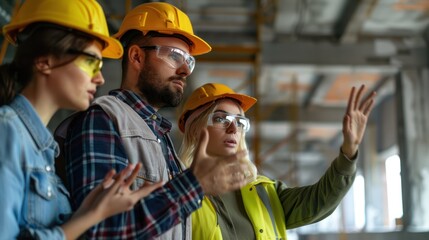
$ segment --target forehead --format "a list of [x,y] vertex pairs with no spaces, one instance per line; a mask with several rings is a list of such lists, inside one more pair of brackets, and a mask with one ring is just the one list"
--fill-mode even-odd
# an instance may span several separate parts
[[240,106],[236,100],[225,98],[226,99],[221,99],[216,102],[217,104],[215,108],[215,111],[224,111],[228,113],[235,114],[240,114],[243,112]]
[[168,46],[178,48],[182,50],[187,53],[189,53],[189,45],[184,41],[178,38],[174,37],[152,37],[150,40],[151,44],[156,45],[164,46]]
[[95,55],[100,57],[101,59],[101,54],[102,46],[99,41],[94,41],[88,45],[84,50],[91,53],[95,54]]

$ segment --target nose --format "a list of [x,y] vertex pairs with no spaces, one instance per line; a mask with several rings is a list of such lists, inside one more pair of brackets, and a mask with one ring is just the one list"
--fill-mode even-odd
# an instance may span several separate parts
[[187,64],[184,63],[184,64],[177,69],[176,73],[181,76],[186,77],[190,75],[191,73],[190,69],[188,68]]
[[227,133],[234,134],[238,131],[238,129],[236,121],[234,121],[236,120],[232,121],[226,130]]
[[95,75],[94,76],[92,79],[92,82],[98,86],[99,86],[103,85],[105,81],[103,76],[101,72],[101,71],[99,72]]

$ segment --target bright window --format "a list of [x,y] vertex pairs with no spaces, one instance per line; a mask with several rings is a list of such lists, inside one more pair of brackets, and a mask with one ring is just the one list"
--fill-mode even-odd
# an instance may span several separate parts
[[396,219],[401,218],[403,214],[402,203],[402,197],[401,178],[400,171],[401,173],[400,163],[400,159],[398,155],[394,155],[387,158],[385,163],[386,173],[387,196],[388,200],[388,217],[390,226],[396,226]]

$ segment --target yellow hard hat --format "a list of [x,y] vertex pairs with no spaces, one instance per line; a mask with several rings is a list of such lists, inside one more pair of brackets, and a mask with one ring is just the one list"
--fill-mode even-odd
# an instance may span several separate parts
[[223,84],[217,83],[208,83],[193,91],[192,93],[184,105],[181,116],[180,116],[178,125],[180,130],[184,132],[187,118],[191,112],[208,103],[213,102],[219,99],[224,98],[231,98],[237,100],[245,113],[249,109],[256,103],[256,99],[247,95],[237,93],[227,86]]
[[170,4],[161,2],[151,2],[142,4],[136,7],[127,13],[117,33],[112,35],[118,39],[120,39],[128,30],[136,30],[141,31],[144,35],[150,31],[154,31],[165,34],[178,34],[183,36],[190,40],[194,44],[190,51],[191,55],[200,55],[211,51],[210,45],[202,39],[194,34],[191,22],[188,16],[183,12],[181,10]]
[[94,0],[25,0],[16,15],[13,17],[11,22],[3,27],[3,32],[7,40],[16,45],[18,33],[24,30],[29,24],[40,22],[46,22],[55,24],[80,31],[86,33],[99,39],[104,42],[104,48],[101,56],[109,58],[120,58],[124,52],[121,44],[117,39],[110,37],[104,13],[100,5]]

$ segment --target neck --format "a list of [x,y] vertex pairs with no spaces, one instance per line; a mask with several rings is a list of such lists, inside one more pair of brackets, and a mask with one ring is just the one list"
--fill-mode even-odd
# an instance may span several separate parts
[[21,94],[26,97],[35,109],[41,120],[46,127],[52,117],[59,108],[57,104],[51,99],[49,94],[47,94],[46,89],[39,86],[33,81],[29,85],[25,87]]

